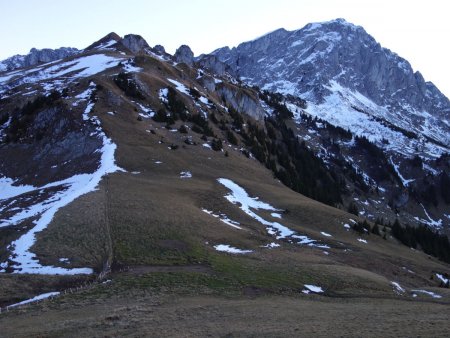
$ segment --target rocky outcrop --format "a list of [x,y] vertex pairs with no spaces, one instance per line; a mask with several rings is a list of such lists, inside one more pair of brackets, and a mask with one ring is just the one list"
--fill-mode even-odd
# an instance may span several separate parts
[[64,47],[53,50],[54,49],[43,49],[39,50],[33,47],[27,55],[16,55],[4,60],[0,62],[0,71],[10,71],[21,68],[28,67],[36,65],[43,63],[51,62],[56,60],[68,57],[76,54],[80,52],[78,49],[74,48],[67,47]]
[[35,115],[26,130],[20,141],[5,143],[0,148],[0,158],[15,158],[17,161],[8,161],[0,163],[0,172],[4,175],[19,180],[20,184],[42,185],[55,180],[61,180],[82,172],[93,172],[97,168],[100,158],[98,151],[102,145],[102,140],[95,136],[95,126],[83,123],[80,116],[73,111],[62,105],[56,105],[43,110]]
[[184,63],[190,66],[192,66],[194,62],[194,55],[192,51],[189,46],[185,45],[181,45],[176,51],[173,57],[175,61],[180,63]]
[[265,112],[260,104],[258,99],[253,92],[244,89],[227,83],[222,82],[217,85],[215,90],[219,97],[223,97],[225,100],[232,108],[241,113],[244,113],[256,119],[261,120],[263,119]]
[[150,48],[146,41],[142,36],[133,34],[129,34],[124,36],[124,37],[120,42],[128,49],[132,52],[132,53],[137,54],[144,51],[146,49]]
[[212,55],[201,55],[198,59],[197,57],[197,62],[198,66],[211,72],[216,74],[221,75],[229,74],[236,77],[236,73],[232,67],[221,61],[216,56]]
[[161,45],[155,45],[154,47],[150,49],[151,52],[156,55],[162,57],[162,59],[166,60],[170,60],[172,57],[171,55],[166,52],[164,47]]

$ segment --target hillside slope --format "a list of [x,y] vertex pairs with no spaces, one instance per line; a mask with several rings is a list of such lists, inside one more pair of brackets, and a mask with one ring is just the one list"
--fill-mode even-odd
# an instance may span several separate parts
[[[408,323],[405,333],[443,334],[449,329],[446,319],[450,294],[445,285],[450,265],[397,242],[387,225],[374,234],[375,224],[363,223],[364,219],[301,195],[280,182],[273,176],[301,163],[317,169],[321,176],[310,173],[310,182],[291,187],[324,198],[332,185],[339,189],[339,181],[325,164],[288,132],[291,121],[275,114],[263,93],[241,84],[230,76],[213,74],[191,63],[185,47],[172,57],[159,47],[151,48],[140,36],[128,35],[123,39],[111,33],[83,53],[58,62],[3,74],[0,79],[1,158],[8,159],[1,162],[0,233],[0,297],[2,334],[12,336],[134,335],[138,333],[159,335],[252,334],[295,334],[300,328],[305,333],[331,334],[332,326],[344,317],[331,315],[332,310],[356,318],[361,336],[370,332],[396,333]],[[330,313],[329,325],[316,330],[314,324],[322,311]],[[6,307],[37,297],[55,296],[35,305]],[[288,327],[272,326],[275,311]],[[235,316],[234,311],[254,318],[250,325]],[[411,319],[419,313],[426,313],[427,325]],[[393,307],[406,314],[393,321]],[[356,328],[350,323],[342,327],[342,334]],[[237,325],[233,328],[224,324],[223,315]],[[376,320],[374,325],[373,304],[378,304]],[[174,321],[182,323],[184,332]]]

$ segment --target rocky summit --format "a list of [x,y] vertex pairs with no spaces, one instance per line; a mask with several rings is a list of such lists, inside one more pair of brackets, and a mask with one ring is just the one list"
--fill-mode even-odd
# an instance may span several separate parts
[[340,19],[289,32],[281,29],[232,49],[224,48],[196,57],[190,47],[183,44],[172,56],[160,45],[151,47],[141,35],[111,33],[74,53],[0,70],[0,336],[356,336],[448,336],[450,252],[450,166],[447,99],[398,56],[380,46],[362,29]]

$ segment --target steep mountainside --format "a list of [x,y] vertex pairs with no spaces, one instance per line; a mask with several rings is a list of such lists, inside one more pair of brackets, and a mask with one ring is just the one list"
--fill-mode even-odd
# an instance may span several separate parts
[[[425,81],[418,71],[414,73],[409,63],[394,53],[382,47],[362,28],[349,23],[341,18],[330,22],[310,24],[297,31],[278,30],[252,41],[243,43],[232,49],[227,47],[216,50],[211,55],[198,57],[200,65],[213,56],[217,62],[222,62],[245,83],[257,86],[264,90],[283,94],[286,105],[292,112],[298,129],[297,134],[325,160],[333,170],[338,171],[347,163],[362,175],[367,186],[364,190],[377,189],[384,199],[384,210],[392,210],[410,224],[424,223],[438,228],[450,226],[448,189],[449,175],[448,158],[450,143],[450,101],[431,83]],[[365,191],[354,191],[352,198],[360,210],[370,218],[383,217],[383,213],[377,212],[380,198]],[[378,156],[360,158],[360,152],[354,147],[363,144],[375,151],[380,148],[382,170],[395,171],[393,180],[386,182],[374,166]],[[323,130],[323,121],[352,133],[345,138],[345,133],[331,133]],[[366,138],[377,147],[373,147],[367,142],[355,142],[357,136]],[[294,98],[301,98],[305,104],[298,104]],[[314,123],[309,117],[321,119]]]
[[[408,194],[392,163],[393,159],[366,139],[308,114],[311,104],[300,98],[252,88],[233,76],[233,69],[213,55],[196,59],[188,46],[181,46],[172,57],[160,46],[151,47],[140,35],[119,36],[112,32],[77,54],[61,60],[0,73],[0,283],[0,327],[4,336],[193,335],[294,335],[345,335],[352,332],[365,336],[375,332],[381,336],[397,335],[400,329],[407,335],[444,335],[448,332],[450,251],[448,238],[426,228],[401,227],[389,198]],[[345,210],[355,197],[366,194],[375,197],[360,201],[367,209],[355,216]],[[444,172],[449,159],[444,157],[434,167]],[[400,217],[414,217],[413,202]],[[374,221],[367,210],[383,214],[385,219]],[[319,325],[325,310],[328,325]],[[426,325],[416,318],[426,312]],[[275,313],[286,325],[273,322]],[[434,212],[442,211],[442,197]],[[423,170],[417,166],[419,178]]]

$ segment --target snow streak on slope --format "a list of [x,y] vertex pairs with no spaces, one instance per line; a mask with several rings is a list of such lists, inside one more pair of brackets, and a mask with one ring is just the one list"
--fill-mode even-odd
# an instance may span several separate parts
[[233,204],[238,205],[246,214],[262,224],[266,226],[267,232],[271,235],[275,235],[277,239],[286,239],[297,243],[314,247],[328,248],[328,246],[320,244],[304,235],[299,235],[294,231],[278,222],[274,222],[268,221],[255,213],[252,209],[257,210],[280,211],[269,204],[258,200],[259,199],[250,197],[244,189],[229,179],[221,178],[217,180],[232,192],[224,197]]
[[226,252],[234,254],[245,254],[254,252],[252,250],[248,250],[240,249],[233,247],[229,245],[221,244],[217,245],[215,245],[214,248],[218,251],[222,252]]
[[[53,187],[59,188],[57,192],[53,194],[46,200],[31,206],[26,210],[14,215],[7,220],[3,220],[2,226],[7,225],[16,224],[25,219],[32,217],[38,217],[34,222],[34,227],[7,247],[12,252],[9,261],[1,264],[2,272],[8,266],[13,269],[15,273],[60,274],[89,274],[94,271],[89,268],[77,268],[71,269],[52,266],[45,266],[40,264],[35,254],[30,251],[36,240],[36,234],[46,228],[50,223],[58,210],[72,202],[79,197],[96,189],[102,177],[107,174],[122,170],[115,163],[114,155],[116,146],[105,134],[100,127],[100,121],[94,116],[89,119],[89,123],[94,123],[97,127],[97,137],[101,138],[103,142],[102,148],[98,150],[101,154],[100,164],[95,172],[88,174],[79,174],[58,182],[53,182],[42,187],[38,187],[33,190],[43,190]],[[84,114],[86,117],[94,105],[88,104],[87,109]],[[20,190],[12,191],[9,186],[10,196],[20,193]],[[27,192],[31,191],[32,187],[26,187]],[[9,179],[3,179],[4,182],[10,183]]]
[[17,303],[7,306],[8,309],[11,308],[27,304],[35,302],[52,297],[54,297],[60,294],[60,292],[49,292],[47,293],[41,294],[30,299],[25,300],[18,303]]

